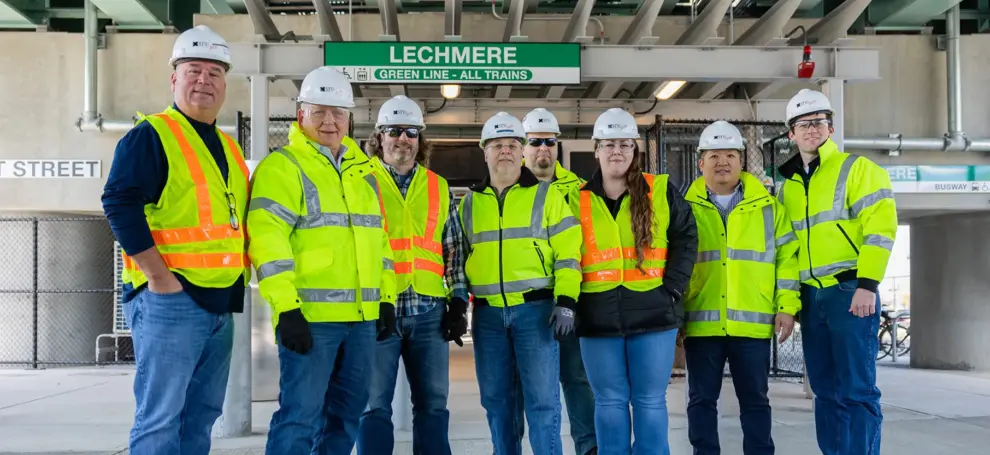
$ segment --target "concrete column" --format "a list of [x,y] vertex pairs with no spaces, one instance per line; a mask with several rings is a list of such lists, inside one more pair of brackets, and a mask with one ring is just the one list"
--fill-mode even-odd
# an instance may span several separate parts
[[844,150],[844,81],[840,79],[828,79],[822,85],[822,92],[828,97],[834,112],[833,119],[833,124],[834,132],[831,137],[838,147],[839,150]]
[[990,243],[985,235],[990,229],[990,213],[944,215],[912,219],[910,240],[912,308],[911,340],[912,347],[910,367],[950,370],[990,370],[990,333],[987,329],[990,325],[990,283],[985,272],[990,251]]

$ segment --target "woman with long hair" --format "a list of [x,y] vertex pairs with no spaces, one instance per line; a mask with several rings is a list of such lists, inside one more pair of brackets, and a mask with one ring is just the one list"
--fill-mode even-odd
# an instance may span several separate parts
[[577,308],[577,332],[588,377],[595,396],[595,419],[599,455],[669,455],[666,391],[672,369],[678,329],[683,325],[682,295],[687,287],[696,258],[698,238],[691,208],[665,175],[643,174],[638,144],[639,134],[634,117],[623,109],[613,108],[602,114],[594,125],[595,154],[600,166],[590,181],[569,197],[572,210],[579,218],[583,234],[581,266],[583,277]]

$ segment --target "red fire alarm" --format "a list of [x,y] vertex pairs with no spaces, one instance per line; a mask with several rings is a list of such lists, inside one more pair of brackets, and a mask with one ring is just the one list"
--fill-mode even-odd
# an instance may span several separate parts
[[811,48],[808,44],[803,47],[803,55],[802,62],[798,66],[797,70],[799,78],[808,79],[812,77],[815,67],[815,62],[811,60]]

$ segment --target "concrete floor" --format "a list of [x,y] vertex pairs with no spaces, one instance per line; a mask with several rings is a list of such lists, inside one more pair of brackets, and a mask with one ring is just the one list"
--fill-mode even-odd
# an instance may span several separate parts
[[[0,370],[0,453],[70,453],[114,454],[125,453],[133,406],[131,391],[133,367],[119,366],[102,368],[69,368],[34,371],[11,369]],[[915,370],[886,362],[877,370],[884,403],[883,455],[943,454],[960,455],[983,455],[990,444],[990,373],[961,373]],[[484,413],[480,406],[470,350],[455,347],[451,371],[451,436],[453,453],[459,455],[490,454],[492,450]],[[805,399],[802,384],[776,380],[771,385],[775,440],[778,454],[817,454],[810,400]],[[254,404],[254,436],[244,438],[215,440],[213,454],[262,454],[269,418],[277,405],[270,402]],[[674,455],[691,454],[687,438],[683,382],[675,381],[668,390],[671,448]],[[723,387],[723,417],[720,431],[725,455],[741,454],[741,434],[731,382]],[[396,454],[411,454],[410,432],[398,432]],[[565,418],[564,433],[565,454],[574,454]]]

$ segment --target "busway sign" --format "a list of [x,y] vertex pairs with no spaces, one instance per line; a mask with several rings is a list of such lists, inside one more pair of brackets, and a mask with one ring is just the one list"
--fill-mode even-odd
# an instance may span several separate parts
[[883,167],[888,171],[894,191],[902,193],[990,193],[990,166],[984,165],[888,165]]
[[406,42],[346,42],[326,41],[324,45],[324,65],[339,68],[353,83],[368,84],[455,84],[568,85],[581,83],[581,43],[502,43]]

